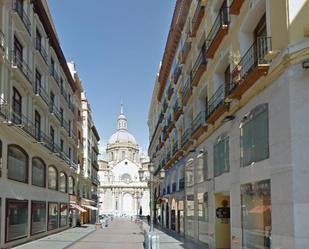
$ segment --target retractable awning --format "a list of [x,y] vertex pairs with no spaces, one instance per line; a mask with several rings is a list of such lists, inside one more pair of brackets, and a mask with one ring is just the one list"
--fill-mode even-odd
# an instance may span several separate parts
[[82,206],[91,210],[98,210],[98,208],[93,206],[87,205],[82,205]]
[[70,204],[72,208],[74,208],[80,211],[81,212],[88,212],[80,206],[76,204],[71,204],[73,203]]

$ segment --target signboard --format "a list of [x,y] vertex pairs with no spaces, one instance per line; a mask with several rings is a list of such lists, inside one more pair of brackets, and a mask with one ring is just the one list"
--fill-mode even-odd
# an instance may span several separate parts
[[228,207],[220,207],[222,208],[217,208],[216,211],[216,217],[220,219],[229,219],[230,217],[230,208]]

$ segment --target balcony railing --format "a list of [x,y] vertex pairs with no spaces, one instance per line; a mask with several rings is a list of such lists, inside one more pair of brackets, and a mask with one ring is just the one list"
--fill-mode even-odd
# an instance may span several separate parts
[[50,75],[53,77],[58,85],[59,87],[60,83],[60,78],[55,69],[56,68],[50,67],[49,70]]
[[204,44],[200,52],[192,69],[191,73],[192,85],[194,86],[198,85],[198,83],[201,77],[206,70],[207,63],[206,58],[206,45]]
[[230,14],[233,15],[238,15],[240,12],[241,7],[245,0],[233,0],[230,6]]
[[189,128],[183,133],[182,140],[182,145],[183,147],[190,141],[192,132],[191,128]]
[[206,54],[207,58],[213,58],[215,53],[224,37],[227,34],[230,21],[229,10],[228,6],[224,8],[222,10],[221,8],[220,12],[216,18],[210,32],[208,34],[206,43],[207,45],[207,50]]
[[35,94],[41,97],[44,102],[48,105],[49,105],[49,98],[48,94],[45,89],[39,86],[35,86],[37,87],[33,87],[35,88],[33,89]]
[[240,61],[232,71],[232,79],[230,87],[228,87],[229,92],[228,93],[229,97],[234,98],[238,98],[249,88],[254,84],[257,80],[268,72],[269,66],[270,61],[264,58],[271,50],[272,46],[270,37],[258,37],[257,39],[242,57]]
[[179,182],[179,191],[181,191],[185,189],[185,178],[184,177],[180,179]]
[[183,93],[183,104],[186,105],[192,94],[192,88],[191,81],[191,77],[189,77],[184,86]]
[[182,70],[180,65],[177,65],[174,70],[173,74],[174,80],[175,85],[176,85],[181,74],[181,72]]
[[9,105],[5,100],[0,97],[0,116],[1,116],[5,119],[7,119],[9,114]]
[[227,107],[224,101],[225,97],[224,86],[222,83],[213,95],[208,102],[208,109],[207,122],[210,123],[214,123],[221,115],[226,109],[227,111]]
[[197,4],[197,5],[192,21],[192,31],[191,33],[192,37],[195,37],[199,27],[202,21],[203,17],[205,13],[205,7],[203,2],[204,2],[203,0],[199,0]]
[[31,35],[31,23],[29,18],[27,14],[24,10],[23,7],[22,2],[21,2],[17,0],[13,0],[13,10],[19,15],[27,30],[30,35]]
[[13,66],[18,68],[26,78],[31,85],[32,83],[32,71],[27,63],[21,57],[17,55],[13,52],[12,53],[13,61],[12,59]]
[[61,124],[62,118],[60,112],[60,111],[55,105],[55,104],[50,103],[49,108],[50,113],[54,115],[55,115],[55,116],[59,121]]
[[193,138],[197,138],[200,134],[206,127],[206,115],[205,111],[201,111],[192,122],[192,136]]
[[38,39],[40,38],[36,38],[36,50],[39,51],[39,52],[41,55],[46,64],[48,64],[48,55],[46,51],[43,47],[40,40]]
[[64,98],[67,103],[68,101],[68,95],[65,91],[64,87],[62,86],[61,85],[60,90],[61,94]]

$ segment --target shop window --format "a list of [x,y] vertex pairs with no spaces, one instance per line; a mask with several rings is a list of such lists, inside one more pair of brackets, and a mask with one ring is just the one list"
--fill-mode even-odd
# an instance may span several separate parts
[[218,137],[216,142],[214,145],[214,176],[218,176],[224,173],[229,172],[229,137],[225,134],[224,134],[219,137]]
[[7,199],[6,208],[6,215],[7,219],[6,224],[6,241],[8,242],[14,240],[15,240],[26,237],[28,233],[28,201],[15,200],[11,199]]
[[269,142],[268,119],[268,104],[262,104],[253,109],[243,120],[241,124],[241,166],[247,166],[253,163],[269,158]]
[[32,159],[32,184],[36,186],[43,187],[47,186],[46,185],[46,168],[45,164],[41,159],[36,157]]
[[271,218],[271,213],[272,209],[271,202],[271,191],[270,180],[266,180],[258,182],[241,185],[241,192],[242,234],[242,238],[243,248],[250,248],[271,249],[271,233],[272,229]]
[[56,168],[52,166],[49,166],[48,171],[48,188],[50,189],[57,190],[58,180],[58,173]]
[[50,203],[52,202],[48,203],[48,230],[58,229],[58,203]]
[[60,206],[60,227],[66,226],[67,225],[68,215],[68,205],[66,204],[61,203]]
[[32,201],[31,206],[31,235],[32,235],[47,231],[46,230],[46,203],[44,202],[36,201]]
[[68,179],[68,193],[72,195],[75,193],[74,188],[75,188],[75,184],[74,179],[71,175]]
[[7,164],[8,172],[8,178],[12,180],[28,183],[28,156],[26,152],[20,147],[16,145],[9,145],[8,148],[8,160]]
[[59,177],[59,191],[62,192],[66,193],[67,191],[67,177],[65,173],[64,172],[60,172]]

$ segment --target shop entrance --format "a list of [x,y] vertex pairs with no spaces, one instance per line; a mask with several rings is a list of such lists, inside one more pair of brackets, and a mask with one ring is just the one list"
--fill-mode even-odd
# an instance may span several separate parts
[[216,236],[215,235],[216,241],[216,249],[230,249],[231,247],[231,234],[230,213],[230,194],[227,192],[222,192],[220,193],[216,193],[215,195],[216,211],[215,228]]

